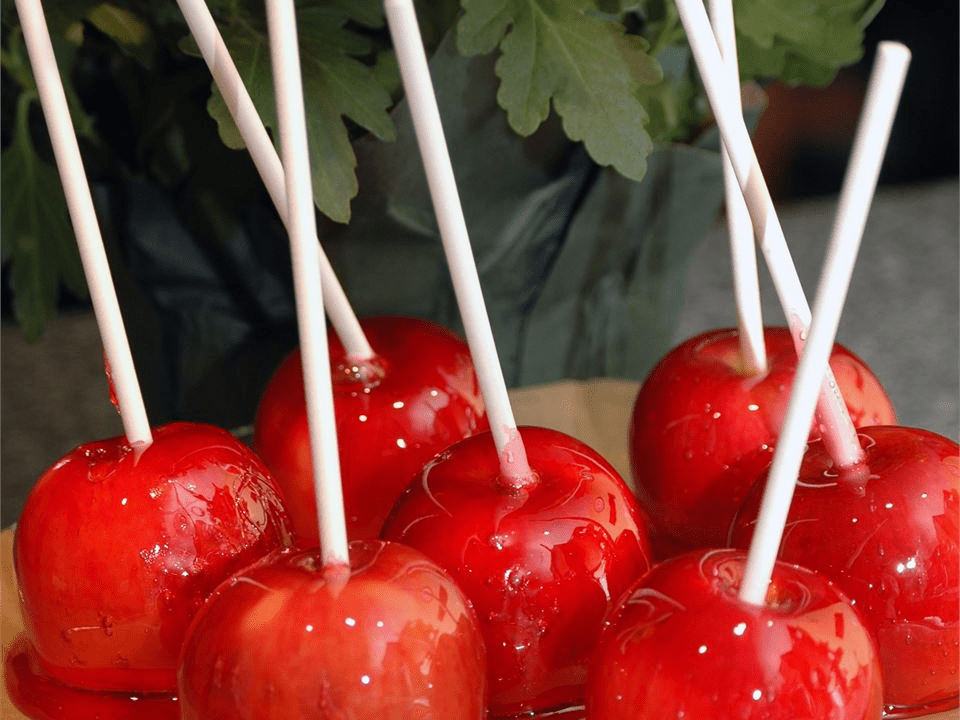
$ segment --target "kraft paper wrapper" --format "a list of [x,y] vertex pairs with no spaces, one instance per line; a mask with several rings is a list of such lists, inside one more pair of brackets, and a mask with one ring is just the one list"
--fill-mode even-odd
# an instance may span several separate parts
[[[572,381],[510,391],[516,419],[520,425],[536,425],[556,429],[578,438],[598,451],[629,481],[629,463],[627,449],[627,429],[638,382],[604,379],[586,382]],[[13,530],[9,528],[0,532],[0,578],[2,582],[2,642],[4,658],[10,645],[23,628],[16,588],[16,581],[13,566]],[[0,716],[5,720],[29,720],[11,703],[4,686],[0,706]],[[957,720],[960,716],[956,710],[925,716],[925,720]]]

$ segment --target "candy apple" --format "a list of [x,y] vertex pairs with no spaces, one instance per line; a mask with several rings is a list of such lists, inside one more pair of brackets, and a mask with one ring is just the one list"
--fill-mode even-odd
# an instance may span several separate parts
[[[489,428],[466,342],[442,327],[418,319],[399,317],[374,317],[360,322],[378,356],[366,362],[351,362],[334,332],[329,335],[340,459],[348,532],[352,540],[376,538],[393,503],[410,481],[431,457],[455,441]],[[271,380],[261,400],[255,423],[255,448],[279,481],[303,546],[315,546],[319,542],[300,352],[296,351],[286,359]]]
[[653,569],[630,590],[605,624],[590,663],[586,694],[587,713],[591,720],[710,718],[751,720],[878,720],[881,716],[881,675],[874,642],[851,603],[831,583],[809,570],[781,563],[776,566],[765,607],[742,602],[737,594],[745,563],[745,555],[727,550],[698,550],[667,560]]
[[183,648],[178,680],[182,720],[232,720],[242,718],[265,720],[313,720],[320,718],[448,719],[483,720],[486,712],[485,656],[475,614],[461,591],[447,575],[423,555],[405,546],[377,541],[354,541],[350,546],[350,566],[323,567],[318,550],[278,551],[225,581],[195,619]]
[[[652,519],[654,553],[662,558],[697,547],[725,547],[731,520],[750,487],[771,460],[776,440],[784,417],[797,364],[796,352],[787,328],[765,328],[769,371],[759,376],[750,376],[742,366],[737,329],[712,330],[685,341],[662,359],[641,386],[633,410],[629,432],[629,449],[632,474],[639,500]],[[894,409],[881,384],[861,360],[842,346],[836,344],[829,361],[855,425],[895,423]]]
[[[811,442],[803,461],[779,556],[782,560],[810,567],[834,581],[855,603],[877,640],[883,671],[888,717],[909,717],[958,705],[958,680],[960,592],[960,562],[958,445],[951,440],[923,430],[899,427],[860,428],[859,436],[866,455],[865,464],[842,471],[834,467],[821,442]],[[750,492],[732,531],[732,544],[745,548],[749,543],[762,493],[762,482]]]
[[152,445],[134,448],[121,437],[80,445],[45,472],[27,498],[14,537],[14,560],[26,631],[42,670],[65,684],[89,689],[156,693],[176,689],[176,663],[187,625],[208,595],[227,575],[291,540],[290,524],[279,490],[263,464],[247,447],[223,430],[205,425],[177,423],[155,428]]
[[587,660],[605,614],[617,599],[650,565],[646,522],[631,493],[612,466],[586,445],[561,433],[541,428],[526,427],[519,429],[534,476],[523,488],[502,478],[494,441],[488,432],[454,444],[430,462],[397,503],[384,528],[383,538],[414,546],[450,573],[476,608],[487,649],[491,716],[506,716],[564,708],[581,702]]

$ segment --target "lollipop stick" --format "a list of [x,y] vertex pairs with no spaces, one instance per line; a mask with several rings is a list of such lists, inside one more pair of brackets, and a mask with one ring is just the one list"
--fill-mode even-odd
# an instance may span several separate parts
[[[711,27],[701,0],[675,0],[683,24],[722,138],[749,209],[754,228],[782,306],[797,350],[802,350],[810,325],[810,311],[791,257],[767,187],[764,181],[743,117],[728,99],[740,90],[729,82]],[[862,461],[863,453],[856,436],[856,432],[832,372],[829,367],[819,395],[818,421],[825,446],[838,467],[851,467]]]
[[408,101],[447,260],[451,272],[454,288],[498,453],[503,477],[509,482],[519,487],[531,482],[532,476],[510,403],[482,293],[449,155],[412,0],[386,0],[385,6],[389,28],[396,52],[406,95]]
[[91,195],[45,19],[39,0],[17,0],[16,5],[48,128],[71,219],[77,239],[80,255],[107,361],[111,372],[119,411],[127,440],[131,445],[146,446],[152,442],[152,436],[118,302]]
[[740,592],[741,600],[759,605],[763,604],[782,537],[807,439],[817,394],[830,354],[879,173],[910,58],[910,50],[898,43],[880,43],[850,162],[841,193],[839,208],[815,301],[814,318],[809,338],[801,356],[793,389],[764,494]]
[[[745,369],[752,374],[760,374],[766,371],[767,365],[755,244],[749,212],[725,147],[721,148],[725,189],[726,211],[730,244],[741,353]],[[740,85],[733,9],[731,0],[710,0],[710,15],[717,42],[722,54],[726,70],[736,87]],[[742,115],[741,95],[738,91],[730,98],[738,114]]]
[[295,12],[292,0],[266,0],[267,20],[279,124],[279,132],[285,179],[295,294],[303,364],[307,413],[318,515],[323,566],[349,565],[349,558],[326,331],[323,317],[323,301],[308,150]]
[[[276,150],[230,55],[228,49],[204,0],[177,0],[180,8],[221,93],[227,107],[284,224],[288,225],[287,201],[283,167]],[[369,359],[374,353],[344,292],[322,248],[318,252],[323,285],[323,297],[325,310],[350,359],[355,360]]]

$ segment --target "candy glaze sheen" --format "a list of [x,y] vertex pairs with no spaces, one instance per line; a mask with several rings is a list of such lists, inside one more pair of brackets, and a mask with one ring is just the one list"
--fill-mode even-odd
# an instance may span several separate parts
[[543,428],[521,427],[520,432],[536,482],[522,489],[511,488],[500,475],[496,449],[489,433],[458,442],[428,464],[421,477],[402,495],[384,528],[384,538],[417,547],[451,574],[475,606],[487,648],[491,715],[501,717],[566,708],[581,703],[588,658],[603,619],[622,593],[651,566],[646,521],[626,485],[613,468],[591,448],[564,434]]
[[[341,471],[348,533],[351,539],[375,539],[396,498],[431,457],[456,441],[489,428],[469,352],[464,340],[441,326],[414,318],[381,316],[362,319],[360,323],[377,356],[362,362],[348,358],[334,332],[328,332]],[[319,539],[301,356],[297,350],[285,359],[266,388],[257,412],[253,444],[282,487],[303,548],[317,546]]]
[[291,525],[278,488],[263,463],[243,444],[221,428],[189,423],[174,423],[153,429],[153,442],[146,449],[131,447],[122,436],[80,445],[43,474],[28,498],[15,534],[14,557],[25,627],[43,670],[64,683],[90,689],[141,692],[174,691],[176,662],[187,626],[210,592],[228,575],[274,549],[291,544]]
[[[753,483],[771,461],[786,410],[798,360],[791,333],[784,327],[765,327],[764,334],[768,357],[768,371],[756,376],[748,375],[742,363],[738,330],[716,329],[694,336],[667,353],[641,385],[634,404],[629,431],[629,453],[632,474],[640,503],[652,519],[655,555],[660,559],[695,548],[724,547],[731,521]],[[877,378],[861,359],[838,343],[831,353],[830,364],[855,426],[896,423],[896,416],[891,401]],[[819,437],[819,430],[814,426],[810,437]]]
[[878,720],[881,716],[881,678],[875,643],[851,604],[833,585],[809,570],[778,562],[764,608],[742,602],[737,595],[745,564],[745,554],[729,550],[700,550],[672,558],[658,565],[633,587],[606,623],[591,660],[587,688],[587,716],[593,720],[715,718],[730,720]]
[[[917,717],[929,712],[958,706],[958,664],[960,660],[960,533],[957,526],[960,509],[960,464],[956,442],[924,430],[891,426],[861,428],[858,436],[866,454],[865,466],[838,472],[820,441],[811,443],[803,460],[779,555],[780,559],[810,567],[832,580],[852,599],[878,640],[890,717]],[[731,544],[741,548],[749,545],[762,493],[763,481],[752,490],[731,532]]]
[[484,720],[486,713],[485,653],[473,610],[449,577],[419,552],[394,543],[355,541],[350,544],[350,566],[323,567],[318,551],[277,551],[225,582],[195,619],[184,646],[179,675],[182,720],[313,720],[317,718],[405,720]]

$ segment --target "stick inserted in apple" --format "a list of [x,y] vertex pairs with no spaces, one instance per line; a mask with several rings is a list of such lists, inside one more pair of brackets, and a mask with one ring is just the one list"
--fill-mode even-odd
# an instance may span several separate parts
[[450,717],[483,720],[486,710],[485,654],[473,610],[454,581],[423,555],[409,548],[376,540],[348,543],[341,490],[337,436],[316,243],[295,14],[292,0],[267,0],[268,25],[289,209],[288,213],[312,465],[319,516],[320,549],[275,552],[224,582],[194,620],[184,646],[178,675],[182,720],[249,717],[306,720],[321,717],[393,718]]
[[[262,462],[248,448],[221,429],[182,422],[153,429],[149,427],[91,198],[41,6],[34,0],[18,0],[17,6],[74,227],[119,410],[126,436],[82,444],[45,472],[26,500],[15,535],[14,560],[29,649],[23,657],[13,658],[9,667],[16,668],[14,700],[26,702],[39,687],[58,687],[58,702],[67,707],[79,703],[89,711],[100,713],[136,701],[136,693],[173,693],[177,658],[188,623],[214,586],[236,569],[291,541],[290,521],[282,505],[279,491]],[[99,696],[79,690],[72,693],[65,685],[96,691],[124,691],[122,696]],[[171,703],[159,702],[158,712],[171,711]]]
[[[323,285],[324,307],[334,330],[330,338],[341,465],[349,538],[376,538],[390,506],[410,479],[434,454],[456,440],[488,428],[467,348],[463,341],[439,326],[409,318],[370,318],[360,324],[321,247],[318,254]],[[255,448],[283,488],[300,543],[307,548],[319,543],[300,352],[296,350],[280,365],[262,397],[255,425]],[[282,163],[210,13],[203,0],[178,0],[179,6],[282,220],[287,221],[287,199]]]
[[[798,361],[796,350],[787,328],[766,327],[764,333],[768,368],[763,374],[753,375],[742,365],[741,342],[737,328],[710,330],[684,341],[661,359],[641,385],[632,411],[629,432],[629,455],[638,498],[652,520],[654,553],[662,559],[695,548],[721,547],[726,544],[730,523],[759,474],[769,465],[781,428]],[[880,382],[862,360],[839,343],[833,347],[830,364],[855,426],[896,423],[893,407]],[[820,434],[815,426],[810,436],[817,439]]]
[[[629,432],[632,475],[642,504],[655,521],[654,552],[661,557],[695,547],[723,545],[731,515],[753,481],[751,475],[763,468],[776,441],[796,361],[775,337],[783,331],[771,329],[765,333],[769,346],[767,370],[757,373],[747,353],[733,351],[734,344],[744,345],[743,336],[721,329],[689,340],[668,354],[646,379],[638,392]],[[810,322],[810,311],[752,147],[739,105],[739,83],[729,75],[705,12],[697,14],[706,43],[691,46],[699,66],[720,132],[729,166],[736,175],[789,326],[789,333],[798,354],[805,342]],[[861,360],[839,345],[833,352],[831,367],[822,387],[812,437],[822,436],[837,465],[851,467],[863,460],[853,425],[895,423],[894,408],[876,377]],[[743,295],[738,292],[738,315]]]
[[[759,515],[758,529],[746,557],[732,550],[695,551],[660,563],[630,591],[605,628],[590,667],[587,695],[587,713],[598,720],[621,717],[628,711],[653,720],[682,717],[732,717],[771,720],[806,717],[840,720],[878,720],[882,715],[882,684],[876,643],[852,602],[822,574],[775,561],[821,384],[826,370],[861,233],[841,221],[834,236],[818,291],[810,337],[803,350]],[[712,40],[700,0],[677,0],[680,14],[692,45]]]
[[[855,603],[878,642],[884,676],[886,717],[910,717],[958,706],[958,644],[960,640],[960,561],[957,519],[960,478],[957,443],[920,429],[897,427],[865,427],[857,435],[865,457],[862,464],[852,467],[838,466],[821,442],[812,442],[803,458],[793,504],[783,511],[787,527],[780,550],[780,559],[804,564],[831,578]],[[884,147],[910,52],[900,44],[882,43],[878,49],[877,67],[868,88],[867,102],[841,198],[841,208],[863,221],[880,166],[875,147]],[[735,545],[748,543],[754,532],[754,514],[761,492],[768,493],[761,482],[747,501],[732,532]],[[883,79],[882,68],[891,67],[892,79]],[[763,514],[758,517],[756,534],[762,532]]]
[[581,704],[587,659],[604,616],[624,589],[650,565],[646,524],[628,488],[610,465],[589,447],[563,434],[541,428],[517,428],[505,386],[482,295],[413,7],[409,0],[387,0],[387,14],[442,239],[492,430],[456,443],[439,454],[399,500],[385,526],[382,537],[412,545],[435,560],[456,579],[476,608],[487,648],[491,716],[498,717],[566,709]]
[[[378,537],[390,509],[414,476],[434,455],[460,439],[490,429],[466,342],[442,326],[413,318],[383,316],[363,319],[360,323],[378,354],[365,360],[353,360],[333,333],[329,337],[340,462],[348,532],[350,539],[372,539]],[[261,399],[254,427],[254,445],[281,485],[302,547],[312,547],[319,541],[300,351],[295,352],[286,358],[272,378]]]

